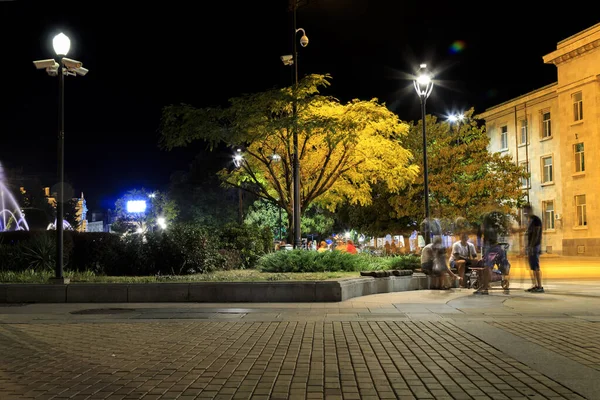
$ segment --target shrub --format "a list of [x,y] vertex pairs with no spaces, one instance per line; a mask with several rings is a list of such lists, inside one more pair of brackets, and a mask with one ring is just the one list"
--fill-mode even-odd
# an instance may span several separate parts
[[280,251],[268,254],[260,258],[258,262],[258,268],[264,272],[323,272],[327,271],[331,272],[340,271],[356,271],[364,268],[364,258],[354,255],[335,251],[319,253],[320,252],[301,250],[294,250],[292,251]]
[[97,232],[89,232],[85,233],[73,232],[65,232],[65,237],[69,237],[73,246],[73,250],[69,258],[68,269],[75,271],[91,271],[97,274],[103,274],[113,266],[118,263],[123,254],[124,246],[123,242],[119,236],[113,233]]
[[147,251],[143,256],[148,264],[148,268],[156,274],[189,274],[209,272],[218,269],[222,263],[222,258],[219,253],[217,244],[206,230],[196,226],[185,224],[174,225],[167,231],[154,232],[146,235],[147,242],[144,246]]
[[37,271],[51,271],[55,268],[56,252],[56,242],[49,237],[49,235],[36,235],[30,240],[22,242],[16,245],[20,247],[20,256],[24,265],[29,269]]
[[416,256],[411,255],[391,257],[380,257],[363,254],[354,255],[347,253],[335,251],[331,252],[318,252],[302,250],[294,250],[292,251],[280,251],[268,254],[260,258],[258,262],[258,269],[264,272],[281,272],[285,273],[296,272],[333,272],[342,271],[347,272],[373,270],[402,269],[412,269],[420,267],[420,259]]
[[411,269],[413,270],[421,267],[420,256],[412,254],[406,254],[408,255],[403,255],[389,258],[389,269],[395,269],[400,270]]
[[[231,262],[229,269],[238,268],[254,268],[259,258],[271,251],[273,243],[273,239],[272,232],[267,228],[262,228],[255,225],[226,224],[222,229],[218,238],[222,252]],[[236,254],[240,260],[235,260]]]

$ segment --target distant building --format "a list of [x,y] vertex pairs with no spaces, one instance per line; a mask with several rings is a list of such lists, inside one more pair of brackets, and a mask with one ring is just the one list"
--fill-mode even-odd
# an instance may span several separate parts
[[[78,223],[78,227],[75,229],[80,232],[86,232],[88,224],[87,217],[87,207],[83,192],[82,192],[80,197],[76,197],[72,199],[76,202],[76,220]],[[54,208],[56,208],[56,193],[50,193],[50,187],[44,187],[44,193],[46,197],[49,204]]]
[[104,232],[104,225],[103,221],[99,220],[101,221],[88,221],[87,226],[87,232]]

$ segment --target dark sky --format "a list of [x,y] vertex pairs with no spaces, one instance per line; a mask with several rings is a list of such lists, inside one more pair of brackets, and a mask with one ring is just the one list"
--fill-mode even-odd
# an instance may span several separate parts
[[[58,80],[33,67],[32,60],[54,57],[51,38],[61,30],[71,38],[69,57],[82,61],[90,71],[86,77],[67,77],[65,106],[66,156],[66,176],[77,192],[84,192],[91,208],[111,207],[118,196],[130,188],[162,189],[168,184],[171,173],[185,168],[202,148],[201,144],[168,153],[157,147],[160,109],[167,104],[185,102],[199,107],[226,104],[228,97],[291,84],[291,68],[282,65],[279,56],[292,53],[292,22],[286,0],[188,2],[160,1],[153,6],[139,2],[95,2],[67,3],[0,0],[0,36],[2,44],[0,115],[0,161],[8,168],[23,168],[25,174],[39,176],[49,186],[56,182],[56,145]],[[308,47],[299,49],[299,73],[330,73],[334,79],[328,93],[342,100],[380,98],[405,121],[419,118],[419,103],[407,75],[414,72],[422,61],[428,63],[439,81],[428,103],[428,113],[442,115],[474,106],[476,112],[557,80],[555,66],[543,64],[542,56],[554,50],[557,42],[599,22],[598,9],[582,12],[577,6],[559,14],[551,6],[529,7],[527,2],[501,2],[485,8],[483,2],[455,2],[379,0],[314,0],[298,11],[298,26],[305,29],[310,39]],[[451,44],[462,40],[462,50],[453,53]],[[216,163],[229,156],[207,157],[207,163]]]

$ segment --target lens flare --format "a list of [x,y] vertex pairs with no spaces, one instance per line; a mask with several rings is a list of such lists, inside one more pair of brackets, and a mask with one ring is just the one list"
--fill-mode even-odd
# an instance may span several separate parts
[[450,49],[449,49],[451,53],[456,54],[460,53],[465,49],[466,45],[465,41],[461,40],[456,40],[450,45]]

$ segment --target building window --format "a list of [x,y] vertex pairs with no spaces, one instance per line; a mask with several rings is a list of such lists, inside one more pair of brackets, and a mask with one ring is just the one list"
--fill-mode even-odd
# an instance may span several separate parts
[[548,183],[552,183],[553,181],[553,157],[551,156],[546,156],[541,158],[542,164],[542,184]]
[[578,121],[583,120],[583,107],[582,92],[578,92],[572,95],[573,103],[574,117],[574,121]]
[[551,123],[551,115],[550,111],[546,111],[542,113],[542,138],[548,138],[552,136]]
[[507,149],[508,147],[508,127],[506,126],[502,126],[501,129],[500,137],[501,145],[501,149]]
[[544,230],[551,230],[555,229],[555,223],[554,204],[554,200],[544,201],[542,204],[544,213],[543,216],[543,226]]
[[529,163],[527,162],[520,162],[519,165],[527,172],[527,176],[522,178],[521,179],[521,188],[529,188],[530,186],[530,174]]
[[576,225],[579,226],[587,226],[586,205],[586,196],[584,195],[577,195],[579,196],[575,196],[576,214]]
[[520,125],[520,143],[518,144],[527,144],[528,142],[528,134],[527,130],[528,126],[527,123],[527,119],[522,119]]
[[575,167],[575,172],[585,172],[584,148],[584,143],[578,143],[574,145]]

